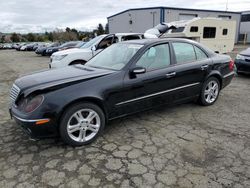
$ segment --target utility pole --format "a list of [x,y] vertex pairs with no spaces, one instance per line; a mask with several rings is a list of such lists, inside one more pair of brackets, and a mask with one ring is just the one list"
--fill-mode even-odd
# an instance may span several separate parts
[[226,11],[228,11],[228,0],[226,2]]

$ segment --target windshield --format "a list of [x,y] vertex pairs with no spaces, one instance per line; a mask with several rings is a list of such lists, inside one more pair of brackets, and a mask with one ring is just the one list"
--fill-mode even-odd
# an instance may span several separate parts
[[98,68],[101,68],[115,70],[121,70],[130,60],[135,54],[143,45],[134,44],[118,43],[119,44],[114,44],[111,46],[107,48],[94,57],[85,64],[87,66]]
[[98,41],[105,37],[105,35],[101,35],[97,37],[96,37],[85,44],[80,48],[89,48],[90,47]]

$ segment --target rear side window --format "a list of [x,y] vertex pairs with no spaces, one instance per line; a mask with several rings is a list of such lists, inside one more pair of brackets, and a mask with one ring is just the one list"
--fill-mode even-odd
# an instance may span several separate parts
[[196,56],[193,45],[187,43],[175,42],[177,43],[172,43],[173,45],[174,50],[177,64],[181,64],[189,62],[196,61]]
[[197,60],[202,60],[208,58],[206,54],[199,48],[195,46],[194,47],[196,54]]
[[204,27],[203,32],[203,38],[215,38],[216,34],[216,27]]

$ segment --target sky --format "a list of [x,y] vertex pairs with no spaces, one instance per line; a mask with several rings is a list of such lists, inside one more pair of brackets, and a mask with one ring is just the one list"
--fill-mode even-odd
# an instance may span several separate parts
[[107,17],[130,8],[135,8],[159,6],[174,7],[221,10],[226,10],[226,2],[228,1],[228,11],[239,11],[250,10],[250,0],[68,0],[14,0],[0,0],[0,32],[5,33],[13,33],[11,32],[26,33],[33,32],[38,33],[55,30],[56,28],[63,29],[67,27],[74,28],[82,31],[95,29],[99,23],[106,24],[107,22]]

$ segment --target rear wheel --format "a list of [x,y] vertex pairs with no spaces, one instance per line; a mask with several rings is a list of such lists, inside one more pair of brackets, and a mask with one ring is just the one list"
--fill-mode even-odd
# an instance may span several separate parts
[[213,105],[218,98],[220,90],[220,83],[218,79],[214,77],[210,77],[203,85],[202,90],[200,96],[200,104],[206,106]]
[[105,124],[105,117],[103,111],[97,105],[90,103],[81,103],[72,106],[66,110],[67,111],[63,114],[62,119],[60,125],[60,134],[63,141],[70,145],[75,146],[79,146],[88,144],[94,141],[102,132],[104,128]]

